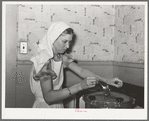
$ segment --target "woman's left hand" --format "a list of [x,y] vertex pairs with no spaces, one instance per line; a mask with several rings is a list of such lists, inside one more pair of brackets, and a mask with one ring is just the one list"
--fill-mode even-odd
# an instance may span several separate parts
[[114,86],[118,88],[122,87],[123,85],[123,81],[121,80],[117,77],[116,78],[110,79],[107,80],[107,84]]

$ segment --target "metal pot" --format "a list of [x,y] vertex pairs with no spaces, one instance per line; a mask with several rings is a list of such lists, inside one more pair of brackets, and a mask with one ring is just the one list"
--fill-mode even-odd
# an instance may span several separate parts
[[97,91],[99,92],[90,93],[83,96],[83,100],[85,101],[85,108],[134,108],[135,106],[135,99],[126,95],[116,92],[113,92],[111,91],[108,93],[104,91]]

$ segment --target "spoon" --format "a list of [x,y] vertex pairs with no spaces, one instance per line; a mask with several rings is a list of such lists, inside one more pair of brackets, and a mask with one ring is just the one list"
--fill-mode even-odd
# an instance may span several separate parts
[[[106,92],[106,94],[108,94],[109,95],[110,94],[110,88],[109,88],[109,85],[103,82],[101,82],[99,81],[98,84],[100,84],[104,92]],[[103,83],[103,84],[102,83]],[[103,85],[104,84],[104,85]]]

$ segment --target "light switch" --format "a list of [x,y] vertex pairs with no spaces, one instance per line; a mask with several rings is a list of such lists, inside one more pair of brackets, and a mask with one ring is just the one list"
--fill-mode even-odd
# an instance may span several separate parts
[[27,53],[27,42],[20,42],[20,53],[24,53],[23,54]]

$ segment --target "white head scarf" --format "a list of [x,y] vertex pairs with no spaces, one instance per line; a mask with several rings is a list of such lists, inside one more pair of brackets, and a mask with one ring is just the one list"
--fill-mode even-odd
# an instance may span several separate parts
[[35,66],[36,73],[38,73],[45,63],[51,58],[53,58],[54,54],[53,56],[53,52],[52,48],[53,44],[55,41],[60,35],[63,31],[69,28],[70,28],[66,23],[62,22],[54,22],[49,28],[47,33],[44,37],[39,44],[37,51],[37,53],[30,59],[34,64],[34,68]]

